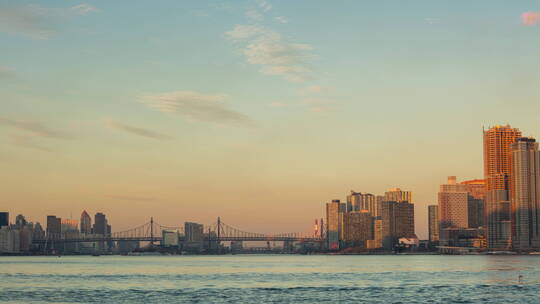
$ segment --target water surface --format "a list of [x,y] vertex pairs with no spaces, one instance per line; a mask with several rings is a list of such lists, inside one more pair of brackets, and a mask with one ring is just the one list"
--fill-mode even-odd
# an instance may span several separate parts
[[0,302],[15,303],[313,303],[317,302],[354,303],[540,303],[540,256],[378,256],[229,255],[225,256],[74,256],[52,257],[0,257]]

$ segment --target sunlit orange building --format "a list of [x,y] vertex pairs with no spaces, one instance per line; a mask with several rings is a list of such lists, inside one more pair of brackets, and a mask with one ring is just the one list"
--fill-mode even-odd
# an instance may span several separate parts
[[466,185],[467,190],[472,197],[476,199],[485,199],[486,191],[487,191],[485,179],[472,179],[474,180],[469,180],[460,182],[460,184],[465,185]]
[[483,131],[484,155],[484,173],[486,181],[485,218],[487,241],[487,247],[495,249],[507,249],[511,247],[512,225],[512,213],[510,199],[512,180],[512,159],[511,146],[517,139],[521,137],[521,131],[508,125],[504,126],[498,125]]

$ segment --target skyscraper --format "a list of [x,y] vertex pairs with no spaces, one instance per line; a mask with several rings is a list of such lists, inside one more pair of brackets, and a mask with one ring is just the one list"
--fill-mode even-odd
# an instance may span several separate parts
[[463,181],[460,184],[466,185],[467,190],[472,197],[476,199],[485,199],[487,189],[486,188],[486,183],[485,179],[475,179],[471,180]]
[[391,249],[397,242],[400,237],[411,237],[415,236],[414,229],[414,205],[406,201],[402,202],[388,201],[383,201],[381,204],[381,214],[380,219],[382,220],[381,225],[381,233],[382,245],[387,249]]
[[78,232],[78,228],[79,224],[77,220],[69,219],[61,219],[61,231],[64,232]]
[[455,176],[448,176],[448,183],[440,186],[440,190],[438,194],[438,204],[440,228],[447,228],[451,227],[456,228],[468,228],[468,216],[469,196],[466,185],[458,184],[457,185]]
[[84,234],[89,234],[92,232],[91,218],[89,214],[85,211],[83,211],[81,215],[80,224],[80,232]]
[[47,235],[57,235],[61,233],[61,218],[51,215],[49,216],[47,216],[47,225],[46,229]]
[[108,226],[107,220],[105,214],[101,213],[96,213],[95,216],[94,222],[93,233],[98,234],[104,235],[108,234],[108,230],[107,226]]
[[3,226],[8,226],[9,224],[9,212],[0,212],[0,229]]
[[339,215],[340,211],[340,200],[332,200],[332,202],[326,204],[326,209],[327,239],[328,243],[327,245],[329,249],[339,249],[339,240],[340,230],[339,232],[340,225],[339,221],[340,217]]
[[510,197],[512,189],[512,160],[511,145],[521,136],[521,132],[517,129],[510,126],[500,126],[499,125],[483,131],[484,152],[484,172],[487,190],[484,209],[487,241],[487,247],[495,249],[507,249],[511,247],[512,227]]
[[361,195],[360,211],[366,210],[371,216],[378,216],[377,209],[377,200],[375,195],[369,193],[365,193]]
[[18,214],[20,215],[17,215],[15,220],[15,224],[18,229],[21,229],[25,227],[27,223],[26,219],[25,218],[22,214]]
[[412,203],[412,192],[408,191],[403,191],[399,188],[392,188],[385,192],[385,196],[384,200],[387,201],[402,202],[406,201],[407,202]]
[[347,197],[347,210],[348,212],[355,211],[359,211],[360,209],[361,194],[360,192],[356,192],[352,190],[349,192],[351,192]]
[[351,194],[347,196],[347,206],[348,212],[358,212],[363,210],[367,210],[372,216],[377,216],[377,201],[375,195],[369,193],[365,193],[355,192],[351,190]]
[[428,219],[429,241],[431,242],[438,242],[439,240],[439,222],[438,205],[429,205],[428,208]]
[[469,206],[468,210],[469,216],[469,228],[478,228],[484,226],[484,220],[485,215],[484,208],[485,204],[486,188],[485,179],[475,179],[461,182],[461,184],[466,185],[469,196]]
[[534,138],[519,138],[515,143],[511,145],[513,170],[512,181],[512,210],[514,210],[515,222],[515,228],[513,236],[513,246],[515,249],[526,250],[540,247],[540,161],[539,146]]
[[340,239],[345,242],[347,246],[359,246],[366,247],[367,240],[371,240],[374,238],[373,227],[373,218],[367,210],[361,211],[355,211],[347,213],[342,213],[342,220],[341,222],[342,226],[340,232]]

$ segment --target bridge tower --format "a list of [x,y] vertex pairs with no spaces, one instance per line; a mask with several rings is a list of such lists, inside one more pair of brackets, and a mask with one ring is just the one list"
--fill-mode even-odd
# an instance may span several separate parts
[[218,215],[217,222],[217,241],[216,239],[217,253],[220,254],[221,252],[221,246],[220,242],[221,232],[221,221],[219,216]]
[[218,217],[217,220],[217,241],[219,245],[221,230],[221,224],[220,217]]
[[153,217],[151,217],[150,224],[150,246],[153,247],[154,245],[154,234],[153,230],[154,224]]

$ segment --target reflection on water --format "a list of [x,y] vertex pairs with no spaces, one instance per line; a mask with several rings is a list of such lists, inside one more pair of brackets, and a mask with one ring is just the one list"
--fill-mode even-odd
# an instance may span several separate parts
[[147,257],[125,256],[77,257],[0,257],[0,302],[55,302],[70,303],[103,302],[107,303],[150,302],[251,303],[259,302],[292,303],[309,303],[325,301],[379,303],[539,303],[540,289],[540,256],[327,256],[275,255],[236,255],[232,256],[179,256]]

